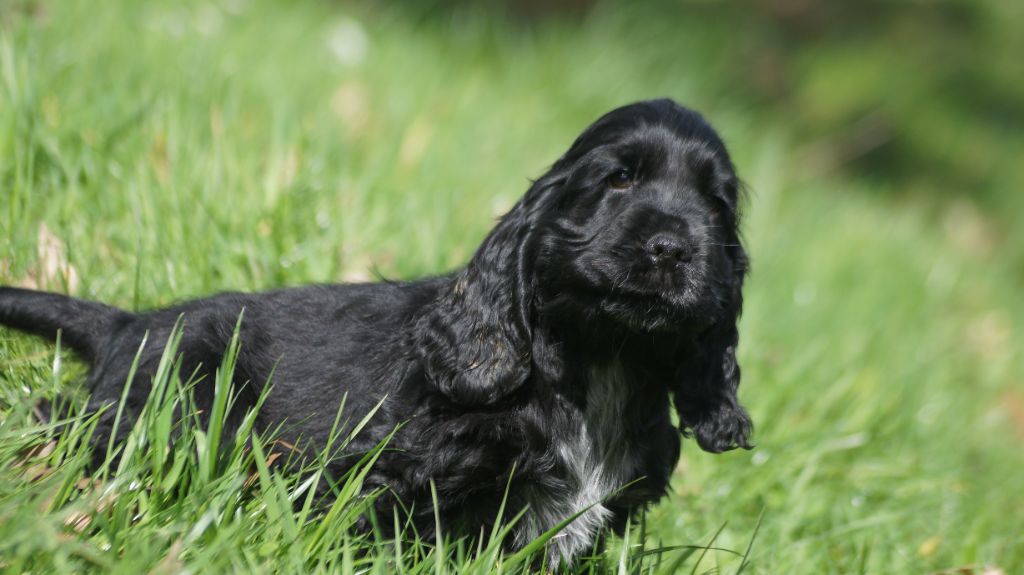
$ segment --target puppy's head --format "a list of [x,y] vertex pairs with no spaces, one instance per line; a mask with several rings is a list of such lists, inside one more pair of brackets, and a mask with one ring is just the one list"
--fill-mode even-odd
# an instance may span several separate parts
[[667,99],[629,105],[610,112],[586,129],[546,175],[542,176],[487,237],[465,269],[458,273],[448,290],[421,319],[416,340],[429,378],[445,395],[460,403],[492,404],[520,387],[537,367],[556,373],[555,360],[537,342],[535,324],[539,315],[568,316],[573,323],[592,322],[597,329],[610,325],[633,332],[682,334],[689,344],[676,360],[678,371],[669,381],[684,433],[693,434],[703,449],[716,452],[746,445],[752,424],[735,396],[741,375],[734,355],[738,339],[736,323],[742,303],[741,289],[748,262],[738,236],[738,182],[722,140],[700,115]]
[[628,105],[610,112],[586,129],[543,179],[550,208],[539,223],[538,287],[557,303],[588,309],[629,328],[644,331],[659,331],[708,326],[736,314],[738,289],[747,262],[737,234],[738,187],[731,161],[719,136],[699,114],[666,99]]
[[676,372],[669,382],[684,434],[692,435],[704,450],[718,452],[748,445],[752,423],[736,397],[741,374],[735,354],[738,341],[737,322],[742,305],[742,284],[748,265],[738,232],[738,180],[722,140],[700,115],[669,100],[654,100],[612,110],[584,131],[557,164],[529,191],[523,205],[547,205],[535,219],[537,300],[555,313],[568,314],[575,320],[596,319],[634,332],[677,334],[690,343],[676,353]]

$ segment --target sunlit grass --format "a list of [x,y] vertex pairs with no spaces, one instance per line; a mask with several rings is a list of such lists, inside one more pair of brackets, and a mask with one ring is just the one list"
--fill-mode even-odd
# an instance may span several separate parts
[[[656,23],[639,46],[635,18],[599,9],[580,26],[557,20],[525,29],[473,11],[456,17],[412,16],[400,10],[307,2],[109,2],[102,5],[70,0],[43,4],[45,11],[0,9],[0,282],[42,286],[135,309],[224,290],[437,273],[463,263],[493,222],[593,118],[618,104],[665,94],[703,110],[724,135],[750,192],[745,234],[753,261],[741,334],[742,396],[757,423],[756,450],[713,457],[687,441],[671,495],[581,569],[585,572],[698,572],[801,573],[904,573],[992,565],[1010,574],[1024,568],[1024,363],[1019,346],[1024,319],[1018,274],[1000,255],[1018,251],[972,206],[892,193],[876,184],[803,173],[785,119],[766,117],[723,95],[702,31]],[[541,568],[530,557],[501,555],[496,533],[472,553],[467,542],[356,535],[350,528],[367,501],[355,495],[358,473],[335,479],[343,496],[324,515],[308,497],[322,473],[288,473],[272,464],[272,436],[249,444],[187,419],[175,428],[169,406],[187,404],[187,380],[169,356],[159,376],[164,394],[153,397],[122,456],[101,473],[86,473],[89,418],[77,418],[49,448],[54,429],[33,422],[32,402],[75,387],[82,366],[50,346],[5,330],[0,337],[0,567],[13,572],[144,571],[516,572]]]

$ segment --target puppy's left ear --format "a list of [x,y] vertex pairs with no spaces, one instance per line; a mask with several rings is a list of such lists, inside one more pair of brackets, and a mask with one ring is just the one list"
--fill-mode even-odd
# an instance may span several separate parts
[[532,317],[534,284],[532,241],[535,223],[542,209],[542,188],[547,182],[542,178],[500,221],[484,241],[466,267],[454,275],[438,299],[428,305],[416,323],[415,344],[429,383],[453,402],[468,405],[492,405],[522,386],[531,375]]
[[705,343],[704,362],[699,368],[686,374],[684,381],[675,394],[674,399],[680,418],[680,426],[684,436],[693,436],[704,451],[719,453],[737,448],[751,449],[748,439],[752,432],[752,423],[746,411],[738,401],[737,392],[740,380],[740,370],[735,355],[737,340],[737,331],[733,328],[722,334],[716,334],[712,340]]
[[748,439],[752,433],[753,425],[746,411],[739,402],[737,395],[741,373],[735,356],[739,338],[737,324],[742,306],[742,284],[748,266],[747,257],[737,239],[728,249],[733,266],[727,302],[727,314],[698,341],[692,358],[681,366],[676,378],[674,400],[680,419],[680,427],[684,436],[693,436],[704,451],[718,453],[738,448],[751,449]]

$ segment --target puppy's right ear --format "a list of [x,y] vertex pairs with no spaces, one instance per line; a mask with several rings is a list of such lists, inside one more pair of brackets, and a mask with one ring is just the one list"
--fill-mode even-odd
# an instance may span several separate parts
[[436,389],[456,403],[471,405],[487,405],[495,403],[523,385],[531,375],[532,341],[531,316],[534,274],[529,248],[538,207],[535,187],[504,217],[484,241],[466,267],[455,275],[437,299],[427,306],[417,321],[414,335],[416,348],[428,380]]
[[465,405],[492,405],[524,384],[530,375],[531,356],[528,344],[520,330],[511,325],[504,325],[490,317],[495,310],[476,308],[457,297],[449,301],[438,302],[433,310],[422,316],[417,327],[417,346],[428,382],[453,402]]

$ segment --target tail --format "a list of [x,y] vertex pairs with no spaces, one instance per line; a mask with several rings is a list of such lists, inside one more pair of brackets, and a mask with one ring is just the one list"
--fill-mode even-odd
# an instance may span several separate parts
[[8,287],[0,287],[0,324],[29,333],[55,340],[59,331],[63,343],[89,360],[95,359],[100,345],[109,335],[109,329],[116,320],[129,318],[131,314],[123,310],[99,303],[78,299],[58,294]]

